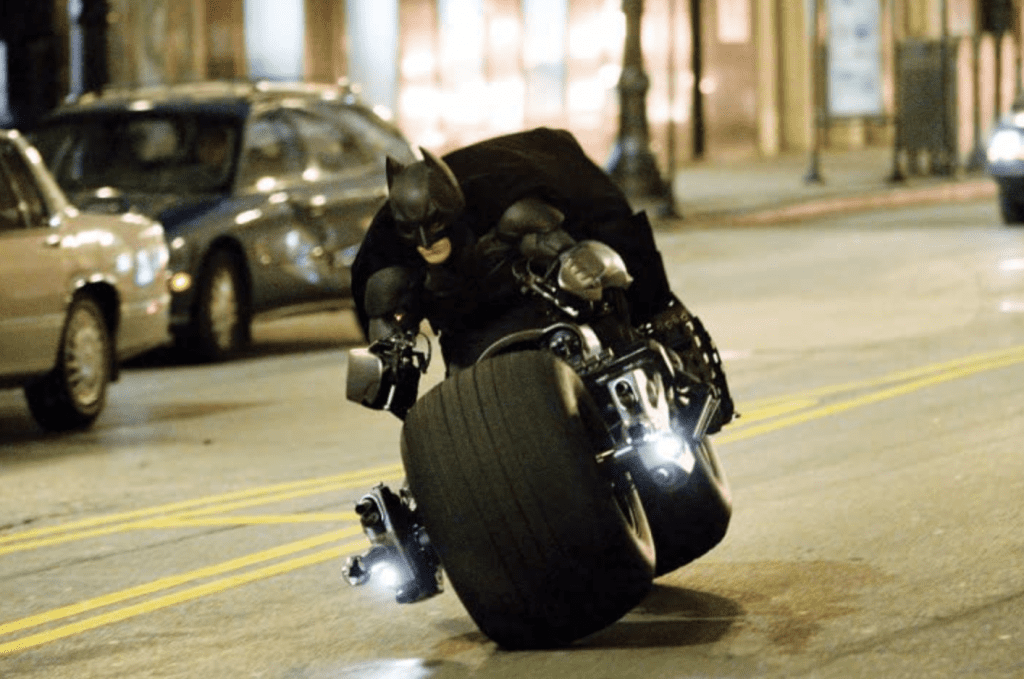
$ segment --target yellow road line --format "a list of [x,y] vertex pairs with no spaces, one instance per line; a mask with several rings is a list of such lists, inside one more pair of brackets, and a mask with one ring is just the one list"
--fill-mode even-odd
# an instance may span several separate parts
[[251,566],[266,561],[290,555],[361,534],[361,526],[353,526],[334,531],[261,551],[185,573],[158,579],[151,582],[86,600],[6,623],[0,625],[0,636],[11,634],[33,627],[51,623],[100,608],[182,585],[200,579],[212,577]]
[[755,422],[776,418],[783,415],[815,406],[821,401],[817,399],[804,398],[781,401],[752,410],[743,410],[741,419],[737,420],[737,427],[750,425]]
[[963,378],[982,372],[1024,363],[1024,353],[1017,355],[973,365],[967,365],[881,390],[771,421],[715,436],[716,444],[722,444],[750,438],[849,410],[858,407],[890,399],[945,382]]
[[59,525],[27,530],[5,536],[0,536],[0,544],[18,541],[48,535],[162,514],[191,510],[198,512],[206,510],[196,508],[217,503],[225,503],[247,498],[271,495],[292,490],[365,479],[369,477],[392,478],[405,472],[399,463],[321,478],[303,480],[241,490],[115,514],[100,516]]
[[[781,398],[762,400],[753,425],[715,437],[720,444],[749,438],[863,406],[898,397],[933,385],[1024,362],[1024,346],[894,373],[881,377],[818,388]],[[154,598],[0,645],[0,655],[21,651],[112,623],[343,556],[363,543],[359,540]],[[173,576],[0,625],[0,636],[46,624],[201,579],[245,567],[359,533],[361,528],[355,526],[225,562],[177,576]],[[319,491],[308,488],[328,481],[319,479],[232,493],[81,522],[39,531],[55,532],[179,510],[179,515],[129,523],[152,526],[229,522],[247,522],[260,519],[270,522],[292,521],[292,516],[244,517],[202,517],[206,514],[262,503],[268,503],[267,497],[279,498]],[[903,382],[884,389],[816,408],[814,397],[894,383]],[[394,476],[402,471],[398,464],[376,470],[342,476],[352,480],[389,469]],[[221,506],[181,511],[221,501]]]
[[234,515],[219,517],[201,517],[191,518],[187,516],[159,518],[134,523],[139,528],[164,528],[210,526],[233,525],[267,525],[309,523],[342,523],[356,521],[356,516],[353,510],[345,513],[309,513],[281,515]]
[[1020,356],[1024,356],[1024,346],[1018,345],[1013,347],[990,351],[942,362],[894,372],[886,375],[819,387],[785,395],[759,399],[741,404],[743,407],[752,409],[770,406],[780,402],[825,396],[848,391],[860,390],[913,379],[929,374],[960,370],[971,365]]
[[232,588],[292,571],[304,567],[321,563],[344,556],[358,549],[360,542],[352,542],[304,556],[214,581],[138,603],[49,630],[30,635],[10,642],[0,644],[0,656],[25,650],[94,629],[109,624],[213,594]]
[[[35,539],[30,539],[16,542],[12,539],[8,540],[9,544],[0,547],[0,556],[13,553],[123,532],[151,528],[153,519],[148,519],[121,523],[114,523],[89,530],[84,530]],[[221,505],[214,507],[171,515],[171,519],[186,520],[206,514],[259,505],[360,486],[368,482],[366,477],[339,483],[322,485],[286,493],[265,496],[261,498]],[[395,471],[400,473],[401,467],[395,464]]]

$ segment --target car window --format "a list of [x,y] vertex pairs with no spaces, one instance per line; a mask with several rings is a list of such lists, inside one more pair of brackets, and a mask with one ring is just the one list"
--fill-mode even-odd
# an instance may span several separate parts
[[8,231],[22,228],[24,226],[20,209],[18,197],[11,185],[11,180],[7,172],[0,165],[0,231]]
[[261,190],[274,188],[280,179],[294,178],[302,172],[305,164],[293,130],[275,116],[269,115],[254,120],[249,124],[243,152],[240,181],[241,186],[254,187]]
[[402,162],[414,162],[416,158],[409,145],[402,137],[399,132],[386,123],[383,123],[370,112],[360,108],[337,104],[324,104],[330,112],[330,117],[346,129],[365,146],[370,149],[369,153],[378,158],[389,155]]
[[78,116],[42,127],[33,134],[33,141],[60,185],[67,191],[74,192],[112,186],[122,190],[158,193],[202,193],[222,190],[231,181],[237,149],[238,123],[234,118],[173,111],[160,111],[136,114],[114,111]]
[[10,143],[0,144],[0,154],[6,175],[7,181],[4,182],[14,194],[21,216],[29,226],[40,226],[44,225],[48,215],[45,201],[36,182],[35,176],[20,152]]
[[321,168],[330,171],[339,171],[352,168],[361,168],[374,162],[374,154],[357,136],[337,123],[302,111],[290,111],[290,116],[308,153]]

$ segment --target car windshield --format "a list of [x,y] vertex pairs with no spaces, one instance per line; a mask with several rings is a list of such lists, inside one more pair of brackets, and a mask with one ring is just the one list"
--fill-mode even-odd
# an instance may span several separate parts
[[229,186],[234,177],[241,124],[234,118],[176,113],[166,114],[152,112],[133,114],[120,112],[101,115],[85,115],[60,119],[41,128],[33,135],[33,141],[61,186],[69,192],[111,187],[122,190],[152,193],[202,193],[222,191]]

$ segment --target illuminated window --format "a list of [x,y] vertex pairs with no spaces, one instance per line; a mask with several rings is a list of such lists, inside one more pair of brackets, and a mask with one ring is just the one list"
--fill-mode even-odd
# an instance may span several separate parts
[[559,114],[563,111],[565,102],[567,37],[567,19],[568,13],[567,0],[523,0],[523,8],[525,36],[523,56],[527,75],[527,96],[531,112],[541,115]]
[[482,79],[484,74],[484,42],[485,32],[482,0],[439,0],[438,4],[441,36],[442,63],[447,76],[455,83],[463,83]]
[[346,9],[349,78],[360,86],[362,99],[372,106],[382,105],[393,111],[397,109],[398,0],[347,0]]
[[244,12],[246,47],[249,74],[251,78],[283,81],[303,79],[304,71],[305,18],[304,11],[304,0],[244,0]]

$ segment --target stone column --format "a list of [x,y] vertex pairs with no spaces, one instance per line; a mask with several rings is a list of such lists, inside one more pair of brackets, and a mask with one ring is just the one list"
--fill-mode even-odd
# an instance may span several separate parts
[[779,55],[777,15],[775,9],[775,0],[753,0],[754,32],[754,43],[758,66],[756,71],[757,93],[757,144],[760,155],[768,157],[778,155],[780,148],[779,91]]

